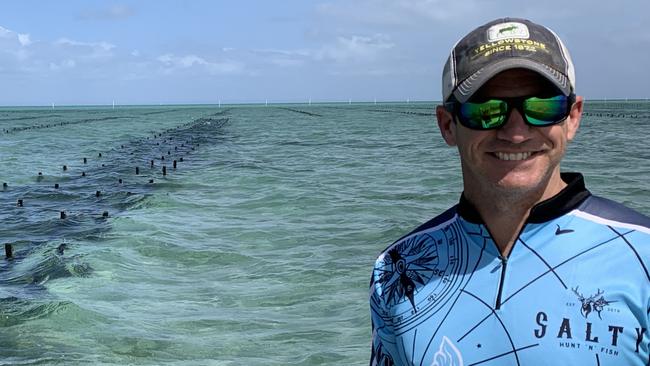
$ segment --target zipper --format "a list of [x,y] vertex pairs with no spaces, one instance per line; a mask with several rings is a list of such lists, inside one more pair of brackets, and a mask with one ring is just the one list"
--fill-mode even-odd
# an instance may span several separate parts
[[501,306],[503,286],[504,284],[505,276],[507,267],[507,263],[508,259],[506,257],[500,256],[501,262],[501,273],[500,280],[498,288],[497,298],[496,299],[495,310],[499,310]]
[[[513,244],[507,256],[503,256],[502,254],[499,254],[499,258],[501,261],[501,272],[496,301],[495,304],[495,310],[499,310],[501,307],[502,298],[502,294],[505,278],[507,266],[508,258],[512,253],[521,235],[524,231],[527,225],[527,219],[526,219],[516,236]],[[490,236],[495,247],[499,253],[501,253],[492,234],[486,224],[482,224]]]
[[[524,222],[518,233],[512,246],[507,256],[505,258],[501,253],[499,256],[501,263],[501,273],[497,296],[495,306],[495,310],[499,310],[501,306],[502,298],[502,294],[505,278],[507,266],[508,258],[512,253],[516,244],[517,244],[521,235],[524,231],[527,225],[527,222]],[[496,242],[493,240],[494,236],[490,233],[490,235],[493,241],[496,247]],[[486,229],[489,231],[486,225]],[[497,250],[499,250],[498,247],[497,245]]]

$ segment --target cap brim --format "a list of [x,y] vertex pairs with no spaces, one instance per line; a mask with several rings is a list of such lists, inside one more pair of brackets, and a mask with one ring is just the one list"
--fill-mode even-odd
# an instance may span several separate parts
[[547,79],[563,93],[568,96],[572,92],[569,80],[566,75],[546,65],[524,58],[509,58],[490,65],[479,70],[463,81],[456,89],[453,94],[459,102],[463,103],[468,101],[476,91],[477,91],[489,80],[499,73],[510,69],[521,68],[527,69],[538,73]]

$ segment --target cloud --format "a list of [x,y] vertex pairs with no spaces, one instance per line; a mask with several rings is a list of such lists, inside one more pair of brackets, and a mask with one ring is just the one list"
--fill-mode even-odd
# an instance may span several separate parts
[[0,67],[4,72],[25,77],[46,78],[54,73],[63,72],[74,68],[77,75],[100,75],[108,63],[116,60],[114,52],[117,47],[113,44],[105,41],[93,42],[84,42],[68,38],[60,38],[54,41],[33,41],[29,33],[19,33],[0,26],[0,56]]
[[372,36],[355,35],[345,36],[339,36],[333,41],[328,42],[318,48],[308,49],[283,50],[277,49],[261,49],[252,51],[255,56],[265,62],[284,67],[295,66],[300,66],[310,62],[333,61],[337,63],[362,63],[366,64],[371,63],[379,59],[383,52],[396,46],[387,35],[377,34]]
[[95,50],[104,51],[109,51],[115,47],[115,45],[105,42],[84,42],[76,41],[66,38],[61,38],[55,42],[56,45],[60,45],[76,47],[87,47],[91,48]]
[[53,45],[66,51],[69,53],[88,58],[98,58],[109,57],[113,55],[112,50],[117,47],[110,43],[102,41],[103,42],[85,42],[77,41],[66,38],[61,38],[53,43]]
[[387,36],[379,34],[371,37],[355,35],[346,37],[340,36],[335,43],[323,46],[320,50],[315,53],[315,58],[319,60],[332,60],[336,62],[370,62],[375,61],[381,52],[392,48],[395,46]]
[[32,43],[30,39],[30,35],[28,34],[18,34],[18,39],[19,43],[23,46],[28,46]]
[[9,57],[0,57],[0,68],[7,70],[8,66],[17,62],[19,68],[21,63],[25,62],[30,57],[31,51],[30,46],[32,42],[29,34],[24,34],[16,32],[0,26],[0,54],[6,54],[11,56]]
[[122,49],[110,42],[100,40],[96,41],[79,40],[71,37],[64,37],[49,41],[32,41],[30,35],[16,32],[0,26],[0,69],[3,73],[45,79],[59,74],[71,76],[70,72],[74,70],[74,77],[78,79],[126,78],[130,80],[155,78],[160,76],[160,72],[167,74],[179,71],[191,72],[197,75],[222,75],[243,73],[245,69],[243,60],[236,52],[225,60],[214,60],[199,54],[180,55],[169,53],[156,58],[146,56],[147,52],[134,48]]
[[307,50],[292,50],[270,49],[257,49],[251,51],[254,61],[260,62],[282,67],[294,67],[303,65],[308,61],[313,59],[313,51]]
[[0,38],[2,38],[11,41],[17,41],[22,47],[28,46],[32,43],[30,39],[30,35],[26,34],[18,33],[8,29],[0,26]]
[[7,29],[1,26],[0,27],[0,37],[5,38],[10,38],[14,32]]
[[183,56],[177,56],[173,54],[165,54],[158,57],[157,59],[163,66],[163,73],[171,73],[177,70],[197,68],[205,70],[211,75],[230,74],[234,74],[243,72],[244,66],[242,63],[234,61],[218,62],[214,62],[208,61],[204,58],[191,54]]
[[119,20],[127,18],[133,16],[135,13],[133,9],[125,5],[118,4],[102,9],[86,11],[80,14],[79,18],[86,20]]

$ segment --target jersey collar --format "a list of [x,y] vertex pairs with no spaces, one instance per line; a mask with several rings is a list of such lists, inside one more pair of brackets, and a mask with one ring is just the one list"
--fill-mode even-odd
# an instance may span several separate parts
[[[562,180],[567,183],[566,187],[556,195],[535,205],[531,210],[527,222],[532,223],[541,223],[549,221],[565,214],[573,210],[583,201],[592,194],[586,189],[583,176],[579,173],[561,173]],[[469,200],[462,193],[457,209],[458,214],[466,220],[473,223],[482,224],[483,221],[478,212]]]

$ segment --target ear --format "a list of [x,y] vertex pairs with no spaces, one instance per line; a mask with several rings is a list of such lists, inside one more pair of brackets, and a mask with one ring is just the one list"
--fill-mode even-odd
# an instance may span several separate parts
[[452,114],[448,111],[442,105],[436,106],[436,115],[439,128],[441,134],[447,145],[452,146],[456,146],[456,123],[454,122]]
[[567,120],[567,138],[570,142],[574,138],[578,130],[580,123],[583,110],[583,106],[584,100],[582,96],[576,96],[576,100],[571,109],[569,116]]

